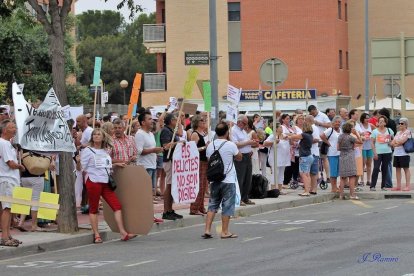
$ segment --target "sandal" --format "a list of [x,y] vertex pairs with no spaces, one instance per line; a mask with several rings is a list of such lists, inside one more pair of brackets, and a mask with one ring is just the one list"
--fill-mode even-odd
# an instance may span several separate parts
[[206,233],[201,236],[201,237],[205,239],[210,239],[214,237],[210,234],[208,233],[207,233]]
[[298,195],[304,197],[308,197],[311,195],[308,193],[302,193]]
[[227,239],[238,238],[238,235],[232,233],[230,234],[225,236],[221,236],[221,239]]
[[121,241],[127,241],[135,238],[136,237],[138,236],[134,234],[126,234],[125,236],[121,238]]
[[18,243],[12,242],[14,241],[10,239],[4,240],[5,239],[0,239],[0,246],[14,247],[18,247],[19,245],[19,243]]
[[103,243],[103,241],[101,237],[99,236],[101,235],[95,235],[94,239],[94,243],[96,244]]

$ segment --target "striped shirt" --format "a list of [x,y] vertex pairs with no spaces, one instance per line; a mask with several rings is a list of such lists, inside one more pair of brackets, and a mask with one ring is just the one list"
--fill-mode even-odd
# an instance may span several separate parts
[[113,149],[111,153],[111,158],[114,160],[119,160],[123,162],[127,162],[129,161],[131,157],[136,157],[138,153],[136,145],[134,139],[134,137],[125,135],[121,138],[113,137]]

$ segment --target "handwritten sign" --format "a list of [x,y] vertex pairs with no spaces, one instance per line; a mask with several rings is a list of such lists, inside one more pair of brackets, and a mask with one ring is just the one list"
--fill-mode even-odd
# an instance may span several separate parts
[[42,104],[37,109],[28,104],[16,83],[13,83],[13,100],[15,108],[15,116],[17,128],[17,136],[18,142],[24,149],[45,152],[75,152],[76,148],[73,142],[71,132],[68,126],[65,118],[65,114],[55,93],[53,88],[49,90]]
[[178,102],[177,98],[173,97],[170,97],[169,99],[170,109],[178,109],[179,105],[178,107]]
[[227,105],[226,116],[226,121],[231,122],[237,123],[238,110],[236,106],[232,105],[228,104],[230,105]]
[[93,85],[98,86],[100,83],[100,76],[102,61],[102,57],[95,57],[94,75],[93,76]]
[[227,100],[234,104],[234,105],[238,105],[240,101],[241,91],[242,90],[238,89],[231,85],[228,85],[227,98]]
[[188,99],[192,97],[192,95],[193,89],[197,79],[199,71],[197,68],[193,67],[189,70],[188,75],[188,77],[186,81],[183,89],[183,93],[184,99]]
[[199,188],[199,167],[200,163],[199,158],[199,154],[195,141],[190,142],[185,144],[179,143],[177,145],[173,155],[172,182],[171,192],[175,202],[181,204],[191,203],[195,201],[198,194]]

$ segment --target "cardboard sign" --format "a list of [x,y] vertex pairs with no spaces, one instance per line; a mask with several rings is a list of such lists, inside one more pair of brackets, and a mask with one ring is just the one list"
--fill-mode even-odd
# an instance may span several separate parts
[[227,100],[231,102],[232,104],[237,105],[238,105],[240,101],[241,91],[242,90],[238,89],[231,85],[228,85],[227,98]]
[[169,99],[170,109],[177,109],[179,108],[178,103],[178,102],[177,98],[173,97],[170,97]]
[[199,71],[197,68],[193,67],[189,69],[188,76],[183,89],[183,95],[185,99],[188,99],[192,97],[192,95],[193,89],[197,79],[199,72]]
[[[198,109],[198,105],[197,104],[185,103],[183,107],[183,110],[182,110],[184,114],[196,115],[197,109]],[[181,103],[182,104],[181,102],[179,106],[181,107]]]
[[93,78],[93,85],[98,86],[100,82],[100,76],[102,61],[102,57],[95,57],[94,73]]
[[128,108],[127,119],[131,119],[133,114],[134,106],[137,105],[139,97],[139,93],[141,86],[142,75],[138,73],[136,73],[134,80],[131,94]]
[[13,83],[13,100],[15,108],[15,116],[17,128],[17,142],[21,145],[23,149],[45,152],[69,152],[74,153],[76,149],[72,139],[72,135],[66,121],[64,112],[56,95],[53,89],[50,89],[41,105],[37,109],[27,103],[18,87],[16,83]]
[[199,188],[199,165],[200,167],[199,152],[195,143],[196,142],[192,141],[185,144],[179,143],[174,151],[172,163],[172,181],[171,192],[175,203],[182,204],[187,203],[191,203],[195,201],[198,194]]
[[211,86],[210,81],[206,81],[202,83],[204,84],[203,85],[204,107],[204,111],[211,112],[212,99],[211,98]]
[[157,110],[155,109],[150,109],[152,119],[155,120],[157,120],[158,119],[157,114]]
[[226,121],[231,122],[237,123],[238,110],[236,106],[232,105],[228,104],[230,105],[227,105],[226,116]]
[[[132,165],[129,165],[124,168],[115,169],[114,178],[117,184],[117,188],[115,192],[122,206],[122,211],[123,219],[126,230],[128,233],[145,235],[149,233],[153,225],[153,219],[154,215],[151,178],[144,167]],[[114,214],[112,210],[107,203],[103,200],[104,212],[104,216],[105,220],[112,231],[119,233],[119,230],[115,221]]]

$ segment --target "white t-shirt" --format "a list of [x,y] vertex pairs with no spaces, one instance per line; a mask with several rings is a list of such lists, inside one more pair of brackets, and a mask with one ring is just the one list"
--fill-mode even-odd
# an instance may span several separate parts
[[20,173],[18,169],[11,169],[7,164],[8,161],[13,161],[18,164],[17,158],[17,154],[15,149],[9,141],[2,138],[0,138],[0,179],[2,180],[6,180],[11,183],[18,185],[20,184]]
[[[299,157],[299,144],[301,140],[294,142],[298,144],[297,145],[295,148],[295,156]],[[296,134],[301,134],[303,133],[302,128],[301,130],[298,126],[294,126],[295,128]]]
[[[231,130],[231,140],[235,143],[243,142],[249,140],[249,139],[248,135],[246,131],[241,129],[236,125],[234,125]],[[252,151],[250,144],[245,146],[239,148],[239,149],[242,154],[249,153]]]
[[240,152],[236,145],[232,142],[227,140],[221,139],[217,139],[208,145],[206,151],[206,155],[208,159],[214,153],[214,147],[216,150],[223,144],[221,143],[227,142],[220,148],[219,152],[223,161],[224,165],[224,173],[226,174],[226,178],[221,182],[228,183],[236,183],[237,176],[234,163],[234,157]]
[[357,131],[359,131],[360,132],[361,136],[365,138],[362,149],[364,150],[368,150],[372,149],[371,140],[371,135],[372,131],[371,124],[368,123],[368,128],[366,128],[361,124],[359,124],[359,130],[356,127]]
[[185,126],[181,125],[182,131],[182,136],[180,136],[176,135],[179,137],[179,141],[183,141],[185,142],[189,141],[187,139],[187,132],[184,127]]
[[91,138],[92,132],[93,132],[93,128],[89,126],[82,132],[82,136],[80,141],[81,145],[84,145],[88,144]]
[[[313,118],[317,121],[321,123],[331,123],[331,122],[328,116],[324,113],[320,111],[319,111],[317,115]],[[326,129],[326,128],[322,126],[318,126],[319,132],[321,133],[325,131]]]
[[[277,145],[277,162],[276,166],[279,167],[286,167],[291,165],[290,145],[289,140],[281,139]],[[270,148],[268,161],[271,167],[275,166],[274,165],[274,149],[273,144]],[[269,141],[273,143],[275,141],[272,133],[265,141],[265,142],[269,142]]]
[[156,169],[157,154],[156,153],[152,153],[144,155],[142,155],[142,151],[145,149],[155,148],[156,146],[156,142],[154,136],[152,132],[147,132],[141,129],[139,129],[137,133],[135,135],[135,141],[138,152],[138,157],[136,163],[138,165],[140,165],[147,169]]
[[[337,150],[337,148],[338,138],[341,133],[341,129],[339,129],[338,133],[337,131],[332,129],[333,128],[328,128],[324,133],[326,137],[329,141],[331,145],[328,150],[327,156],[338,156],[340,155],[340,151]],[[328,138],[329,136],[329,140]]]
[[[311,149],[311,153],[315,156],[320,156],[319,147],[318,142],[313,142]],[[318,127],[314,124],[312,125],[313,133],[312,132],[313,139],[317,139],[320,140],[320,132]]]
[[98,149],[92,148],[92,151],[89,147],[85,147],[87,148],[82,149],[80,153],[82,170],[87,173],[87,177],[93,182],[108,183],[108,174],[110,172],[112,165],[111,159],[109,155],[105,149]]

